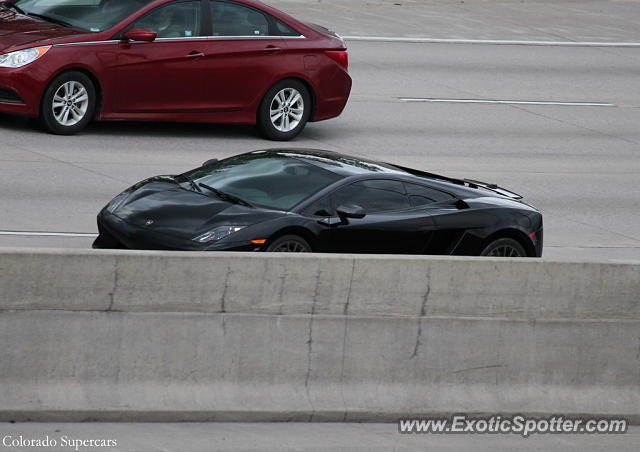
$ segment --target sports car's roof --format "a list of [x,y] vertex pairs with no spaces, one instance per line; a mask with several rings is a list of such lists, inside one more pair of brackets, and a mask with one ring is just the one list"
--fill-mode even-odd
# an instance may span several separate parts
[[520,200],[522,196],[494,184],[468,179],[461,180],[400,166],[396,166],[363,158],[345,155],[331,151],[311,149],[284,148],[286,149],[268,149],[251,152],[251,154],[260,153],[275,156],[295,158],[317,166],[345,177],[360,175],[368,173],[387,174],[394,174],[429,182],[449,191],[453,191],[462,197],[469,196],[473,197],[482,196],[499,196]]
[[329,171],[345,176],[357,175],[365,173],[389,173],[409,175],[410,173],[394,166],[383,163],[324,150],[308,149],[292,149],[268,149],[251,152],[253,153],[262,153],[277,156],[294,158],[307,161]]

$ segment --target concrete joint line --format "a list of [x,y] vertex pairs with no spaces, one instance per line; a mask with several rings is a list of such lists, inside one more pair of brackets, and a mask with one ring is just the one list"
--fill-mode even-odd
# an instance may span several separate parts
[[429,296],[431,289],[431,270],[430,268],[427,274],[427,287],[425,292],[422,298],[422,302],[420,312],[417,320],[418,324],[416,339],[415,345],[412,353],[410,359],[415,359],[418,353],[418,349],[421,344],[423,325],[422,319],[426,317],[426,308],[428,301]]
[[105,311],[110,312],[113,310],[115,298],[115,293],[117,289],[118,285],[119,278],[118,257],[113,255],[114,263],[114,272],[113,285],[111,290],[108,295],[109,297],[109,305]]

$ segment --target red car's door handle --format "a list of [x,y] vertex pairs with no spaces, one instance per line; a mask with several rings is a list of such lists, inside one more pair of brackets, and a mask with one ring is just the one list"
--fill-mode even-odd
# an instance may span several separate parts
[[273,45],[269,45],[263,50],[269,53],[278,53],[282,52],[282,49]]
[[191,59],[195,58],[199,58],[204,57],[204,53],[195,51],[191,52],[185,57]]

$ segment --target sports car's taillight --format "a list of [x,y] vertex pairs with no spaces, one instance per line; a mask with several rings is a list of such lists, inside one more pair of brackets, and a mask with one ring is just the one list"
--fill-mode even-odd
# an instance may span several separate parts
[[347,69],[349,64],[348,57],[348,52],[346,51],[325,51],[325,54],[332,59],[342,66],[346,69]]

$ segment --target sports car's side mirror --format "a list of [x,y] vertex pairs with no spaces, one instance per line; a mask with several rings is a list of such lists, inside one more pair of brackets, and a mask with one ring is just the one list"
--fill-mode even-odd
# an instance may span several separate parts
[[349,205],[340,205],[336,210],[340,218],[344,220],[349,218],[360,219],[365,217],[366,213],[365,209],[357,205],[351,204]]
[[202,164],[202,168],[203,167],[214,164],[219,162],[219,160],[214,158],[206,161]]
[[123,36],[126,39],[130,41],[153,42],[157,37],[157,33],[151,30],[143,28],[135,28],[124,33]]

